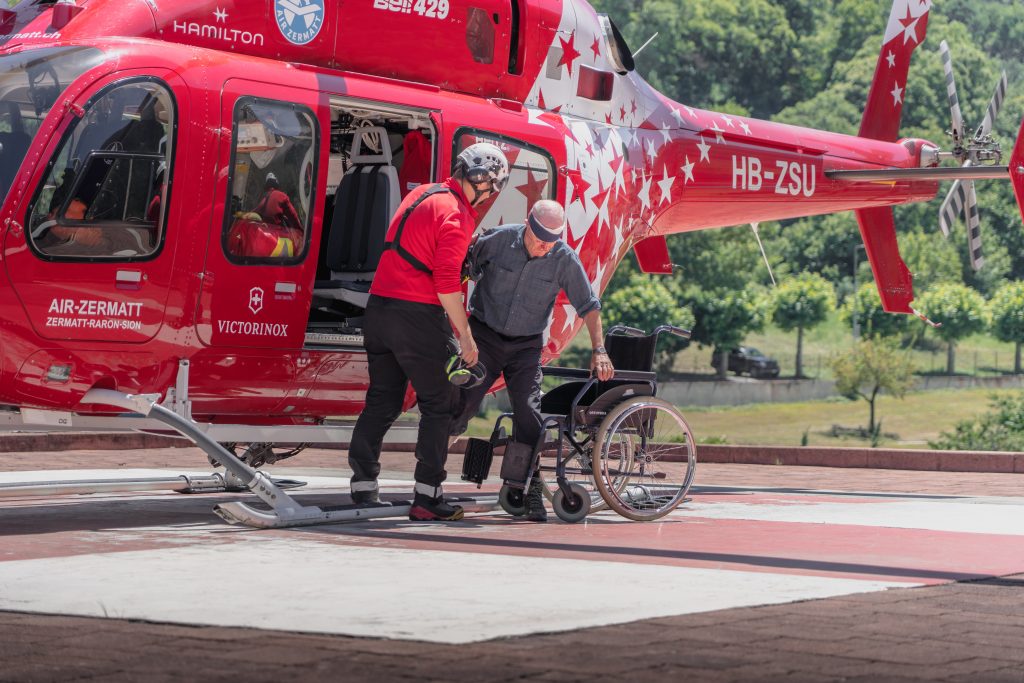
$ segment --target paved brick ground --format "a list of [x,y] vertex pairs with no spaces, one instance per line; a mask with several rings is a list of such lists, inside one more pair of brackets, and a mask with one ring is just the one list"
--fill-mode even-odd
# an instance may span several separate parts
[[[0,681],[432,681],[583,681],[624,680],[709,681],[980,681],[1024,683],[1024,575],[922,588],[893,590],[838,598],[648,620],[621,625],[458,646],[238,629],[189,627],[102,619],[0,613]],[[705,485],[1010,496],[1024,496],[1024,477],[1005,474],[970,474],[737,465],[701,465],[698,482]],[[205,456],[194,448],[143,451],[10,454],[0,455],[0,470],[148,467],[206,468]],[[289,471],[346,471],[338,452],[313,451],[294,461]],[[239,578],[243,591],[225,592],[225,600],[245,599],[245,585],[264,596],[274,581],[256,574]],[[385,472],[408,473],[412,460],[411,454],[390,454],[385,459]],[[595,600],[629,600],[629,590],[617,594],[615,586],[594,585]],[[542,620],[552,605],[526,605]],[[548,577],[543,580],[582,580],[574,577]]]
[[[132,622],[0,613],[0,681],[360,681],[562,681],[647,680],[721,682],[746,681],[845,681],[849,682],[950,681],[1024,683],[1024,575],[976,582],[882,592],[833,599],[643,621],[616,626],[458,646],[220,628],[200,628]],[[545,607],[533,606],[541,619]]]

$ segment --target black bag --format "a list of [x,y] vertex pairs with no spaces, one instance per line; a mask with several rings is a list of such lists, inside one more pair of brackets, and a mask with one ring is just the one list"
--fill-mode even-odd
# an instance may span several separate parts
[[493,458],[493,447],[490,441],[469,437],[464,456],[461,480],[469,481],[477,484],[478,488],[488,477]]
[[510,485],[524,488],[534,459],[534,448],[522,443],[509,441],[506,446],[501,468],[501,478]]

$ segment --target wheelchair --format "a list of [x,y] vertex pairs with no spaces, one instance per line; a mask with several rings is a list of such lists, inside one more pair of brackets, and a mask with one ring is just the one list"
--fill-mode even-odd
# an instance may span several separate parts
[[509,515],[525,515],[525,490],[535,472],[539,472],[555,514],[565,522],[579,522],[591,513],[608,508],[634,521],[652,521],[667,515],[684,500],[693,480],[697,461],[693,436],[682,414],[672,404],[657,397],[657,376],[652,370],[658,336],[666,332],[688,340],[690,332],[665,324],[650,333],[620,325],[612,327],[605,336],[605,347],[616,369],[612,380],[600,381],[587,369],[544,367],[543,375],[563,381],[541,397],[543,427],[539,445],[521,444],[506,436],[503,422],[512,418],[511,412],[497,418],[489,441],[471,440],[464,465],[463,479],[482,482],[479,470],[475,477],[466,475],[486,457],[488,470],[493,449],[504,445],[499,503]]

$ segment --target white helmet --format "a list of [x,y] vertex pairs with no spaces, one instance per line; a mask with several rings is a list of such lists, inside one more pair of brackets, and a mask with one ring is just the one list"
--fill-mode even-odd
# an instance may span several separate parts
[[502,190],[509,178],[509,166],[506,156],[498,147],[490,143],[481,142],[470,145],[457,156],[457,167],[463,167],[466,179],[473,183],[479,183],[490,180],[493,192],[498,192]]

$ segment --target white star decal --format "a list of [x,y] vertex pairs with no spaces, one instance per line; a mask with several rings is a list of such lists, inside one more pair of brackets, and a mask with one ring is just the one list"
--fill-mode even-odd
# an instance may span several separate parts
[[682,115],[680,111],[674,107],[672,107],[672,116],[676,121],[679,126],[683,126],[683,119]]
[[693,171],[694,163],[690,162],[688,156],[685,157],[686,164],[681,167],[681,169],[685,175],[684,185],[687,183],[694,181]]
[[692,107],[684,105],[684,109],[688,112],[689,116],[695,121],[697,120],[696,117],[696,113],[695,111]]
[[740,122],[740,126],[744,132],[748,136],[752,134],[749,125],[745,122]]
[[891,68],[895,67],[896,58],[893,52],[891,50],[886,57],[889,67]]
[[651,206],[650,194],[652,186],[651,179],[644,174],[642,176],[642,186],[640,191],[638,194],[638,198],[645,209],[649,210]]
[[899,87],[898,83],[896,83],[893,90],[890,94],[894,97],[894,106],[896,106],[903,102],[902,95],[903,89]]
[[222,22],[226,22],[228,15],[227,10],[217,7],[214,12],[215,18],[218,21]]
[[603,263],[598,259],[598,262],[594,278],[591,282],[594,292],[599,296],[602,289],[602,283],[608,263],[607,261]]
[[722,117],[725,122],[727,126],[735,128],[735,126],[731,117],[723,115]]
[[668,176],[667,171],[667,167],[663,167],[663,179],[657,183],[661,191],[661,203],[671,203],[671,188],[675,181],[675,176]]
[[671,140],[671,135],[669,130],[667,122],[664,127],[660,131],[663,138],[663,144],[668,144]]
[[912,40],[916,43],[919,43],[918,38],[916,34],[916,29],[919,19],[915,19],[912,23],[907,26],[904,31],[904,45],[905,45]]
[[653,140],[649,138],[646,142],[647,155],[651,158],[652,162],[654,161],[657,155],[657,150]]
[[724,135],[723,137],[724,130],[719,127],[716,120],[712,125],[712,129],[716,134],[716,141],[719,145],[724,143]]
[[709,152],[711,147],[705,140],[702,135],[700,138],[700,142],[697,146],[700,152],[700,161],[706,161],[710,164]]
[[614,233],[615,237],[612,253],[612,259],[617,260],[620,253],[621,246],[625,240],[625,235],[621,220],[615,227]]

